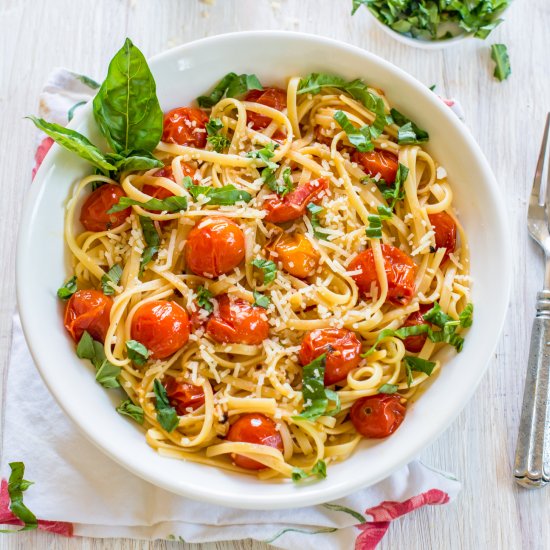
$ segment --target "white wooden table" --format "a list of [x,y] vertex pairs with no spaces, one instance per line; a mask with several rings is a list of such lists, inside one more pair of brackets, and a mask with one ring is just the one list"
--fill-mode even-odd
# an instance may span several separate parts
[[[66,66],[101,80],[110,58],[128,35],[148,56],[193,39],[225,32],[255,29],[298,30],[333,37],[365,48],[395,63],[428,85],[436,84],[440,94],[461,99],[469,126],[490,161],[505,196],[509,214],[515,270],[514,286],[507,323],[498,350],[479,389],[449,430],[421,456],[427,463],[455,473],[463,482],[463,490],[455,504],[421,510],[393,524],[380,548],[417,549],[550,549],[550,489],[529,492],[514,485],[511,473],[535,294],[542,280],[542,263],[537,249],[528,239],[525,224],[526,199],[533,175],[545,113],[550,109],[549,29],[550,25],[550,1],[544,0],[516,1],[508,13],[506,23],[485,42],[473,40],[447,50],[428,52],[404,47],[373,27],[363,10],[350,18],[351,0],[111,0],[0,0],[0,197],[0,257],[2,272],[0,287],[0,367],[5,371],[9,351],[11,316],[15,305],[14,262],[18,214],[29,182],[35,130],[22,116],[36,111],[38,92],[53,66]],[[182,548],[181,543],[57,538],[37,531],[14,536],[0,535],[0,550],[59,548],[68,549],[114,548],[124,550]],[[488,44],[501,41],[509,46],[513,73],[506,83],[493,80]],[[258,549],[267,547],[247,541],[201,546],[205,549]]]

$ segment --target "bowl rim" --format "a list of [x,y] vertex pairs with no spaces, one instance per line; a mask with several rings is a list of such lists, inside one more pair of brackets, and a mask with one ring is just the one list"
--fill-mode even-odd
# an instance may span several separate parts
[[[44,187],[41,183],[51,169],[60,146],[55,144],[45,158],[35,177],[23,209],[17,242],[16,263],[16,294],[24,334],[33,359],[46,385],[67,416],[74,422],[84,436],[113,460],[137,476],[166,490],[200,501],[248,509],[274,509],[293,508],[318,504],[343,497],[360,489],[372,485],[386,478],[415,458],[448,428],[469,401],[486,371],[491,357],[499,341],[504,323],[511,290],[512,254],[506,247],[502,246],[503,256],[501,260],[504,270],[502,287],[506,290],[501,305],[497,328],[493,342],[484,350],[482,367],[472,379],[468,391],[462,391],[461,405],[446,414],[444,419],[428,436],[418,439],[382,473],[362,479],[352,476],[345,482],[323,488],[321,484],[316,484],[313,490],[304,487],[290,497],[286,494],[270,495],[268,491],[257,493],[243,491],[239,494],[224,492],[223,488],[188,487],[177,480],[169,483],[165,476],[141,466],[139,460],[130,461],[113,441],[107,441],[74,417],[64,403],[64,395],[43,365],[30,331],[33,304],[25,295],[25,269],[32,265],[26,254],[26,243],[30,241],[30,222],[37,207]],[[206,44],[237,40],[284,39],[290,36],[297,40],[335,48],[361,57],[383,67],[398,80],[403,80],[426,96],[432,107],[442,113],[462,136],[465,142],[476,145],[471,151],[483,172],[488,191],[492,195],[495,218],[502,243],[506,242],[509,231],[506,222],[507,217],[503,197],[488,162],[469,131],[441,101],[416,79],[387,60],[361,48],[341,41],[312,34],[291,31],[267,30],[226,33],[208,37],[186,43],[162,52],[148,59],[151,67],[172,56],[177,56]],[[74,128],[92,114],[91,100],[80,111],[67,127]]]

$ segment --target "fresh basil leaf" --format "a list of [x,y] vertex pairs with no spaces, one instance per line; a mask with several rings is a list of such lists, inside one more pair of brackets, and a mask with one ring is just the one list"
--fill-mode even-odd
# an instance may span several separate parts
[[325,414],[329,400],[325,392],[324,379],[326,360],[326,352],[307,365],[303,367],[302,381],[303,409],[299,417],[314,421],[321,416]]
[[429,135],[427,131],[421,129],[412,121],[395,109],[391,109],[390,113],[395,123],[399,126],[398,133],[398,144],[416,144],[426,142],[429,140]]
[[359,128],[355,127],[350,121],[344,112],[339,110],[335,113],[333,117],[340,126],[345,132],[350,142],[358,151],[363,152],[373,151],[374,145],[371,140],[370,128],[367,124]]
[[73,275],[73,277],[66,281],[63,286],[58,289],[57,294],[58,297],[63,300],[68,300],[77,290],[77,277]]
[[210,95],[206,96],[201,96],[196,99],[200,107],[207,108],[211,108],[220,101],[223,97],[232,80],[237,77],[236,73],[231,72],[224,76],[216,86],[213,90]]
[[379,333],[375,342],[371,348],[360,356],[364,358],[372,354],[376,349],[379,343],[384,339],[390,337],[397,337],[403,340],[408,337],[430,332],[430,327],[426,323],[421,325],[405,326],[395,330],[391,329],[384,329]]
[[378,214],[372,214],[368,216],[369,225],[366,229],[366,236],[370,238],[381,239],[382,237],[382,221],[384,220],[391,219],[392,215],[392,210],[388,207],[381,204],[378,208]]
[[207,203],[209,205],[233,205],[240,201],[249,202],[252,200],[252,195],[246,191],[238,189],[233,184],[229,184],[219,188],[207,186],[200,186],[192,185],[188,186],[188,191],[196,201],[201,194],[209,199]]
[[378,390],[379,393],[388,394],[393,394],[397,392],[398,390],[398,385],[388,384],[383,384]]
[[206,128],[208,136],[207,139],[208,143],[210,143],[212,147],[216,152],[221,153],[226,148],[230,145],[230,140],[224,135],[219,132],[223,129],[223,124],[220,118],[214,119],[210,118],[209,122],[206,123]]
[[76,353],[79,358],[90,360],[96,370],[96,380],[102,385],[107,388],[115,388],[120,386],[117,379],[120,374],[121,369],[109,362],[106,358],[104,350],[104,345],[100,342],[93,339],[89,333],[85,330],[77,346]]
[[511,68],[508,54],[506,45],[502,44],[491,44],[491,59],[495,62],[494,77],[501,81],[505,80],[510,76],[511,72]]
[[417,371],[422,372],[430,376],[432,373],[436,365],[436,363],[413,356],[406,356],[403,358],[405,363],[412,371]]
[[266,309],[268,308],[271,302],[270,298],[267,296],[259,292],[254,290],[253,293],[254,301],[253,306],[257,306]]
[[164,166],[163,162],[154,157],[152,154],[146,151],[123,151],[121,155],[117,154],[106,154],[107,158],[112,159],[116,167],[116,173],[112,176],[117,177],[121,172],[130,171],[135,171],[150,170],[154,168],[163,168]]
[[244,94],[251,89],[263,90],[261,84],[256,76],[244,74],[240,75],[232,72],[224,76],[209,95],[201,96],[197,98],[198,106],[205,108],[211,108],[216,104],[226,95],[229,97],[238,97]]
[[455,347],[458,353],[462,351],[464,343],[464,338],[456,333],[457,327],[468,327],[472,325],[473,305],[469,304],[471,307],[466,306],[461,319],[456,320],[445,313],[437,302],[435,302],[433,308],[422,316],[425,320],[439,327],[442,330],[438,331],[429,330],[428,336],[433,342],[440,343],[447,343]]
[[106,212],[109,214],[119,212],[133,205],[139,206],[145,209],[153,211],[170,212],[170,213],[182,211],[187,209],[187,197],[174,195],[163,199],[152,198],[147,201],[143,202],[124,196],[120,197],[119,202]]
[[96,375],[96,379],[103,387],[108,388],[115,388],[120,387],[120,383],[118,381],[118,377],[121,371],[120,367],[114,365],[105,359],[101,365],[97,370]]
[[115,152],[135,150],[153,151],[161,138],[163,130],[163,114],[156,93],[156,85],[145,58],[138,48],[127,38],[123,46],[111,60],[106,77],[93,101],[93,110],[95,119],[101,131]]
[[32,530],[38,528],[38,522],[36,517],[23,502],[23,493],[34,483],[24,479],[25,466],[23,462],[11,462],[9,464],[11,471],[8,483],[8,492],[10,503],[9,507],[11,511],[17,518],[23,522],[24,526],[20,529],[0,529],[0,533],[13,533]]
[[[455,322],[452,318],[443,311],[438,302],[434,302],[433,308],[427,312],[423,314],[423,318],[427,321],[443,329],[447,323]],[[455,323],[458,324],[458,322]]]
[[54,123],[49,123],[43,119],[32,116],[27,117],[35,124],[35,126],[44,132],[49,136],[57,143],[86,160],[103,172],[108,171],[115,170],[116,168],[101,151],[84,136],[77,132]]
[[160,237],[151,219],[145,216],[138,216],[146,244],[147,245],[142,254],[140,262],[139,276],[141,276],[146,266],[153,258],[158,251],[160,246]]
[[149,350],[141,343],[135,340],[129,340],[125,342],[129,360],[130,359],[135,365],[142,366],[146,364],[150,354]]
[[168,432],[172,432],[179,424],[179,418],[176,411],[169,403],[168,397],[165,389],[161,382],[157,379],[155,379],[153,388],[156,398],[155,403],[155,407],[157,411],[157,419],[162,428]]
[[367,8],[368,6],[369,0],[352,0],[352,10],[351,15],[354,15],[357,10],[358,10],[360,6],[365,5]]
[[276,277],[277,273],[277,268],[276,264],[272,261],[261,258],[257,258],[252,261],[252,265],[257,268],[263,270],[263,280],[264,284],[268,284],[274,281]]
[[123,272],[122,267],[118,264],[114,264],[111,268],[106,274],[102,276],[101,281],[102,290],[105,295],[113,295],[115,292],[114,286],[118,285],[120,281]]
[[459,320],[460,326],[464,328],[468,328],[472,325],[473,321],[473,303],[468,303],[464,309],[459,315]]
[[399,163],[395,181],[392,185],[388,185],[383,179],[376,181],[369,178],[365,178],[369,182],[373,182],[376,184],[384,198],[389,204],[389,208],[393,211],[397,202],[404,199],[405,195],[404,185],[409,173],[409,169],[403,164]]
[[127,416],[135,420],[138,424],[142,425],[144,422],[144,411],[141,406],[134,404],[129,398],[128,400],[122,401],[116,410],[119,414]]
[[326,416],[336,416],[341,410],[341,403],[339,394],[335,390],[325,389],[325,394],[327,398],[335,403],[335,408],[325,411]]
[[85,330],[80,339],[76,349],[76,353],[79,358],[86,359],[93,361],[95,358],[94,341],[90,334]]
[[257,150],[249,151],[246,156],[249,158],[253,158],[258,159],[264,163],[268,167],[275,171],[278,167],[277,164],[271,161],[271,159],[274,155],[274,151],[278,148],[278,144],[274,142],[270,142],[262,148]]
[[322,460],[318,460],[309,472],[306,472],[302,469],[297,467],[293,468],[292,474],[291,474],[293,482],[299,482],[311,478],[324,479],[327,477],[326,468],[326,463]]
[[210,313],[213,311],[214,307],[212,300],[213,296],[211,292],[202,286],[197,287],[197,303],[199,307],[205,310]]
[[309,203],[306,208],[310,214],[310,220],[313,230],[315,237],[322,240],[327,240],[328,235],[321,229],[322,225],[319,219],[319,214],[324,211],[324,208],[314,203]]

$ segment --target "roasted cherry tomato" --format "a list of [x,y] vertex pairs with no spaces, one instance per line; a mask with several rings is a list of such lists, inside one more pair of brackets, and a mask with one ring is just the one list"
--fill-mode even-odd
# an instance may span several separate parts
[[387,184],[391,184],[395,182],[395,180],[398,168],[398,157],[394,154],[388,151],[382,150],[376,150],[363,153],[357,151],[353,154],[352,159],[355,162],[361,165],[366,173],[372,177],[375,177],[378,173],[384,179]]
[[[272,447],[283,452],[283,443],[282,438],[277,429],[275,422],[265,415],[257,413],[241,415],[236,422],[230,428],[227,436],[227,440],[233,442],[244,442]],[[232,453],[232,458],[235,464],[242,468],[253,470],[258,470],[266,468],[263,464],[246,456]]]
[[329,386],[345,379],[350,371],[357,367],[360,361],[361,344],[355,333],[346,329],[326,328],[313,330],[307,333],[302,342],[299,357],[301,364],[305,366],[324,353],[326,353],[326,360],[324,380],[325,386]]
[[160,300],[145,303],[137,309],[133,317],[131,327],[131,337],[145,346],[150,352],[152,359],[165,359],[180,349],[187,343],[189,336],[189,320],[186,311],[175,302]]
[[262,307],[252,306],[245,300],[238,298],[234,298],[225,294],[217,297],[218,309],[210,318],[206,326],[206,331],[216,342],[255,345],[259,345],[268,337],[269,327],[266,311]]
[[312,275],[317,268],[320,259],[320,255],[314,248],[306,237],[302,234],[292,234],[282,233],[270,247],[270,256],[273,261],[281,263],[284,270],[296,277],[301,278],[305,278]]
[[205,148],[207,140],[206,125],[209,119],[208,115],[201,109],[192,107],[180,107],[167,112],[164,117],[164,129],[161,141],[198,148]]
[[107,184],[99,187],[88,196],[81,209],[80,217],[80,221],[86,230],[95,232],[104,231],[115,228],[123,224],[126,219],[131,213],[131,207],[112,214],[106,214],[110,209],[118,203],[121,197],[126,196],[123,190],[119,185],[111,184]]
[[[282,111],[286,106],[286,102],[287,96],[286,91],[278,88],[265,88],[262,90],[250,90],[246,95],[244,99],[246,101],[257,103]],[[247,111],[247,120],[252,123],[252,128],[255,130],[261,130],[266,128],[271,123],[272,119],[268,117],[251,111]]]
[[[403,327],[416,326],[426,324],[430,324],[423,319],[423,314],[430,310],[434,306],[431,304],[422,304],[419,310],[410,314],[404,322]],[[406,337],[403,341],[406,350],[415,353],[417,353],[421,351],[427,338],[427,333]]]
[[65,327],[77,344],[85,330],[96,340],[104,342],[110,323],[110,313],[113,302],[112,298],[97,290],[89,289],[91,290],[80,290],[74,293],[69,300],[66,305],[64,317],[64,323]]
[[355,402],[352,407],[350,414],[351,420],[356,430],[365,437],[370,438],[384,438],[392,434],[400,425],[405,417],[406,407],[401,402],[402,398],[398,395],[378,394],[377,395],[364,397]]
[[[162,200],[174,195],[173,193],[167,189],[163,187],[147,184],[142,187],[142,192],[150,196]],[[154,173],[153,176],[158,177],[165,177],[175,182],[175,178],[173,172],[172,165],[168,164]],[[184,178],[185,176],[193,177],[196,171],[192,166],[182,161],[181,166]]]
[[236,223],[227,218],[219,216],[214,216],[202,218],[189,233],[186,245],[186,264],[194,274],[210,278],[214,278],[235,268],[241,263],[245,255],[245,244],[244,233]]
[[455,251],[456,245],[456,235],[457,227],[452,217],[445,212],[435,213],[437,214],[429,214],[429,220],[433,227],[435,234],[436,249],[442,248],[446,248],[444,259],[448,258],[449,255]]
[[181,416],[188,414],[188,409],[196,410],[204,404],[205,400],[204,392],[202,387],[168,376],[167,376],[164,384],[170,405],[175,408],[178,415]]
[[[385,268],[388,284],[388,289],[387,300],[397,305],[404,305],[408,304],[414,295],[415,287],[416,266],[411,258],[405,253],[399,249],[390,245],[382,244],[382,253],[384,257]],[[348,267],[348,271],[355,271],[361,269],[362,273],[352,276],[362,293],[370,293],[372,283],[378,284],[378,279],[375,266],[373,251],[372,248],[358,254],[351,262]]]
[[264,219],[269,222],[276,223],[282,223],[294,220],[299,218],[305,214],[307,206],[311,202],[316,203],[322,198],[329,185],[328,179],[320,178],[303,184],[283,197],[278,197],[269,198],[264,202],[263,207],[267,214]]

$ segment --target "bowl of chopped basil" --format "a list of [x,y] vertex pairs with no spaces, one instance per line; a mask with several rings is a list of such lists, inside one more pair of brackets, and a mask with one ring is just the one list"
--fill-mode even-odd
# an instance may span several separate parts
[[503,20],[501,16],[513,0],[463,0],[419,2],[415,0],[353,0],[352,16],[363,5],[376,25],[395,39],[405,44],[424,49],[438,49],[450,46],[470,37],[485,39]]

